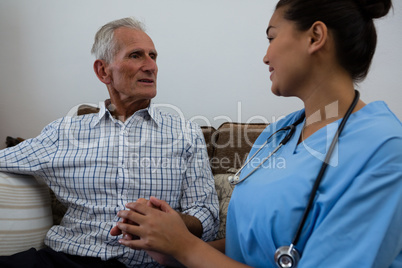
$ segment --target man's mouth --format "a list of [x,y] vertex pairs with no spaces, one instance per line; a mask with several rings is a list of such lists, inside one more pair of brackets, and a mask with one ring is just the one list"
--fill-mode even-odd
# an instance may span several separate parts
[[145,78],[146,79],[139,79],[138,81],[142,83],[151,83],[149,84],[154,83],[154,80],[153,79],[149,79]]

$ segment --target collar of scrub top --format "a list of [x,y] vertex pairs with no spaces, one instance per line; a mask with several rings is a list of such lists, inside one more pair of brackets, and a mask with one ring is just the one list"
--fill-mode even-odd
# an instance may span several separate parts
[[[228,180],[232,185],[236,185],[242,182],[248,178],[250,176],[274,154],[284,145],[291,139],[295,132],[297,124],[298,125],[304,121],[305,116],[304,112],[301,117],[291,125],[284,127],[276,131],[268,137],[266,141],[264,143],[242,166],[233,176],[228,176]],[[282,131],[289,131],[286,135],[281,141],[277,147],[266,157],[261,162],[261,163],[245,176],[244,176],[241,180],[239,175],[241,172],[256,155],[268,144],[272,137]]]

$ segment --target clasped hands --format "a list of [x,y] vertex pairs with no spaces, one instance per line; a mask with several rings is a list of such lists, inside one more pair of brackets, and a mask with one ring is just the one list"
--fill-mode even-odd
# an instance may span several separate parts
[[141,198],[134,202],[126,204],[127,210],[122,210],[116,215],[122,219],[116,226],[111,229],[110,234],[116,236],[123,234],[123,238],[119,239],[119,243],[133,249],[145,250],[153,258],[161,264],[169,263],[174,260],[163,254],[174,256],[179,251],[183,245],[183,240],[190,233],[187,228],[180,215],[165,202],[154,197],[152,197],[148,200]]

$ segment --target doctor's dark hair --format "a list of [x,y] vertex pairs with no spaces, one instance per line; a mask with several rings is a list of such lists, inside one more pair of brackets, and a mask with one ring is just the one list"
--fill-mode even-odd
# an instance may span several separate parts
[[391,0],[280,0],[277,4],[276,9],[283,7],[285,8],[284,19],[295,22],[299,30],[303,31],[307,30],[317,21],[323,22],[328,28],[334,36],[337,57],[340,64],[351,76],[355,82],[362,81],[367,75],[375,52],[377,41],[377,35],[373,19],[379,18],[385,16],[389,11],[392,6]]

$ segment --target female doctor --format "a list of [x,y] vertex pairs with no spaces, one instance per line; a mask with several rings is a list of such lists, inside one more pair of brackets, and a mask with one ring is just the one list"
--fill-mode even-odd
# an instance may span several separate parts
[[[118,212],[118,216],[125,219],[110,231],[113,236],[125,232],[141,237],[137,240],[120,239],[120,243],[131,248],[148,250],[157,257],[160,253],[170,255],[186,267],[241,267],[246,265],[256,267],[402,267],[402,124],[383,102],[363,103],[354,85],[366,77],[376,46],[376,34],[373,19],[385,16],[392,6],[391,0],[279,0],[266,32],[270,44],[263,62],[269,65],[272,92],[278,96],[296,96],[304,102],[304,109],[293,113],[267,127],[257,140],[244,167],[230,182],[236,184],[228,209],[226,239],[209,243],[205,243],[188,232],[179,215],[164,202],[151,197],[147,205],[142,202],[131,203],[126,206],[131,210]],[[285,164],[280,167],[268,165],[269,157],[283,159]]]

